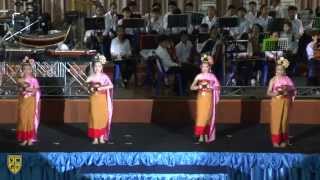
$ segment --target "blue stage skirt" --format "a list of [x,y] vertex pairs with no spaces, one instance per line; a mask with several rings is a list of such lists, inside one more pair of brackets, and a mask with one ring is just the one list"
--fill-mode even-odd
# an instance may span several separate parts
[[[247,179],[256,180],[320,180],[320,154],[297,154],[275,153],[229,153],[185,152],[94,152],[62,153],[54,152],[52,153],[28,153],[14,154],[0,153],[0,180],[61,180],[88,179],[198,179],[237,180],[243,180]],[[155,172],[148,173],[127,171],[119,173],[105,173],[101,172],[97,173],[81,173],[81,169],[88,166],[93,167],[99,167],[103,166],[108,167],[128,167],[143,166],[147,167],[158,166],[168,167],[168,172],[163,172],[159,173]],[[204,174],[195,172],[184,171],[172,173],[170,170],[180,166],[205,167],[227,167],[227,171],[218,173]],[[21,155],[21,161],[9,160],[7,155]],[[12,172],[13,168],[17,172]]]

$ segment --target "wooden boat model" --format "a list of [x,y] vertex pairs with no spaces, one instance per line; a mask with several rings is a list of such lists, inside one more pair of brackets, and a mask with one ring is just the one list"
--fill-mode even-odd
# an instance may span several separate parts
[[59,31],[57,30],[49,31],[48,35],[26,34],[22,34],[17,36],[17,40],[20,45],[28,47],[37,48],[44,48],[52,46],[54,46],[65,41],[69,33],[70,29],[70,26],[67,31]]

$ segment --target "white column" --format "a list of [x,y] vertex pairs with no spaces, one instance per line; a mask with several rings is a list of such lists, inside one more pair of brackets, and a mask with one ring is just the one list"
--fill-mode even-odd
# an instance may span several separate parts
[[64,0],[60,0],[61,16],[61,20],[64,20],[65,8]]

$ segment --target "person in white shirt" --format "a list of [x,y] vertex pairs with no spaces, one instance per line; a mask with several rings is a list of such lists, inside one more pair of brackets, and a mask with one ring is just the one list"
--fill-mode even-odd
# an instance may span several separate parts
[[266,5],[262,5],[260,8],[260,15],[258,19],[257,20],[257,24],[258,24],[263,28],[264,32],[266,32],[268,27],[269,21],[273,18],[269,16],[268,6]]
[[248,12],[246,16],[246,18],[250,23],[250,27],[254,26],[252,25],[256,23],[258,16],[257,7],[257,3],[255,1],[251,1],[250,3],[249,1],[249,8]]
[[281,0],[272,0],[272,2],[270,8],[270,12],[273,12],[275,14],[275,18],[283,18],[287,17],[287,9],[283,8],[281,4]]
[[207,16],[204,17],[201,24],[208,24],[209,28],[210,29],[217,24],[217,19],[218,19],[216,15],[217,13],[216,14],[216,10],[215,6],[209,6],[207,12],[208,10],[208,12]]
[[296,37],[292,31],[292,25],[290,21],[286,21],[283,26],[283,32],[280,33],[280,38],[283,38],[288,40],[288,49],[284,53],[285,58],[289,60],[290,62],[289,70],[288,72],[293,75],[295,73],[296,65],[296,56],[298,48],[298,45],[299,39],[297,38]]
[[180,41],[175,47],[175,49],[176,55],[178,59],[178,63],[180,64],[183,76],[184,82],[184,84],[188,86],[189,83],[191,83],[195,76],[198,74],[199,70],[199,66],[196,64],[195,63],[193,56],[195,51],[194,47],[192,43],[189,39],[188,34],[186,31],[182,31],[180,34]]
[[304,29],[305,30],[312,30],[312,28],[315,17],[313,14],[313,10],[310,8],[305,8],[304,11],[305,12],[301,15],[300,13],[302,22]]
[[319,86],[320,84],[319,80],[317,77],[318,72],[316,72],[316,66],[318,65],[318,61],[315,56],[315,49],[317,48],[316,46],[318,42],[318,32],[314,31],[313,31],[310,33],[312,37],[312,41],[309,43],[308,44],[306,48],[306,52],[308,59],[308,76],[307,85],[312,86]]
[[147,21],[148,21],[149,31],[149,32],[153,32],[162,33],[164,32],[163,23],[163,17],[161,15],[160,9],[156,8],[155,8],[153,9],[152,10],[150,16]]
[[115,63],[119,63],[121,67],[122,79],[125,86],[127,86],[130,79],[135,69],[136,64],[133,59],[131,59],[132,52],[130,42],[129,40],[125,38],[125,31],[123,26],[118,26],[117,31],[117,37],[112,40],[111,45],[110,51],[112,58],[113,59]]
[[229,5],[227,9],[227,11],[225,15],[225,17],[235,17],[237,12],[236,9],[237,8],[233,5]]
[[[122,9],[123,18],[119,20],[118,21],[118,26],[122,26],[124,25],[123,22],[124,20],[132,18],[131,17],[132,13],[129,7],[126,7]],[[132,28],[125,28],[125,32],[128,36],[129,35],[133,36],[134,34],[134,29]]]
[[[103,30],[87,30],[85,33],[84,38],[83,40],[86,45],[87,48],[90,49],[94,49],[98,51],[99,53],[106,54],[104,53],[103,42]],[[104,17],[104,11],[102,7],[97,7],[95,14],[93,17],[93,18],[100,17]]]
[[298,53],[297,52],[298,46],[298,42],[299,40],[295,35],[292,30],[292,26],[291,22],[287,21],[286,21],[283,26],[283,31],[282,33],[281,31],[280,38],[287,38],[288,40],[288,51],[289,51],[294,54]]
[[183,31],[181,33],[181,41],[175,46],[176,54],[176,55],[178,58],[179,63],[183,64],[184,63],[190,63],[191,57],[191,53],[193,46],[192,42],[188,39],[188,35],[187,32]]
[[[181,80],[182,88],[186,87],[184,82],[184,75],[180,65],[172,60],[172,59],[169,53],[168,49],[170,45],[169,37],[165,35],[160,35],[158,38],[159,45],[155,52],[155,54],[159,57],[160,63],[158,67],[159,69],[163,70],[163,73],[170,74],[180,74],[181,78]],[[167,80],[165,80],[165,84],[168,84]],[[175,87],[178,87],[177,84],[175,84]],[[176,78],[176,83],[178,82]],[[178,90],[178,88],[175,89]]]
[[298,39],[299,38],[300,38],[304,32],[304,30],[303,25],[301,20],[297,18],[297,7],[293,6],[289,6],[288,9],[288,15],[290,22],[291,20],[292,26],[292,31]]
[[239,26],[235,28],[232,28],[230,32],[232,36],[236,39],[240,39],[242,36],[248,33],[250,27],[250,23],[249,22],[245,17],[247,11],[246,10],[244,7],[240,7],[239,9],[238,7],[238,14],[239,22]]
[[114,33],[116,30],[118,18],[117,17],[117,4],[113,2],[113,3],[110,4],[110,8],[108,12],[105,15],[105,30],[104,35],[107,36],[107,35],[111,36],[111,37],[115,35]]
[[173,61],[169,53],[167,48],[169,47],[169,41],[167,36],[165,35],[160,35],[158,38],[159,45],[155,52],[156,55],[160,58],[162,63],[162,67],[165,72],[174,71],[178,68],[180,68],[178,64]]

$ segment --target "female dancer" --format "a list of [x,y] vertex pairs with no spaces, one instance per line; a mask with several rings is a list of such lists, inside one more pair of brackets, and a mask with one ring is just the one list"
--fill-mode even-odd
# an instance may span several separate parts
[[20,92],[18,98],[18,118],[16,136],[17,140],[21,142],[20,145],[24,146],[28,145],[29,146],[33,145],[33,143],[36,139],[37,135],[37,131],[39,123],[40,97],[39,84],[36,78],[33,76],[32,71],[31,59],[29,59],[26,57],[22,65],[22,74],[21,78],[19,78],[17,82],[19,87]]
[[286,147],[288,144],[288,116],[290,108],[291,103],[294,99],[296,94],[296,90],[294,85],[291,79],[285,74],[285,70],[289,67],[289,61],[281,57],[277,62],[276,71],[276,75],[270,80],[269,85],[267,92],[268,96],[272,97],[271,104],[271,121],[270,125],[273,147]]
[[103,68],[103,62],[99,61],[93,61],[93,73],[88,78],[86,82],[90,85],[89,91],[91,92],[90,99],[90,107],[89,112],[90,110],[89,116],[90,114],[88,125],[88,136],[93,139],[93,144],[104,144],[106,139],[107,142],[109,139],[110,128],[112,115],[112,93],[113,85],[111,81],[107,75],[102,72]]
[[216,107],[220,97],[220,84],[215,75],[210,72],[211,66],[213,63],[213,58],[209,56],[204,55],[201,59],[202,60],[201,69],[201,73],[197,75],[193,82],[191,86],[191,90],[198,91],[196,107],[195,135],[198,139],[199,144],[203,142],[209,143],[215,140],[215,125]]

